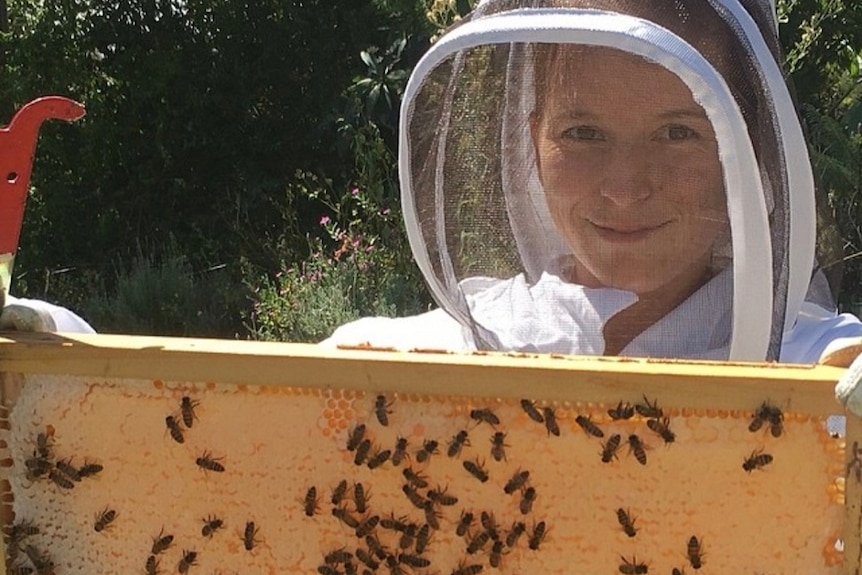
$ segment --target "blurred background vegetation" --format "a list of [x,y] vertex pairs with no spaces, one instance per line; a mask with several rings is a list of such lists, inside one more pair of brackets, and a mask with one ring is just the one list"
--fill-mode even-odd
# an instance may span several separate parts
[[[74,308],[100,331],[312,341],[325,337],[339,324],[364,315],[405,315],[427,310],[432,303],[408,248],[401,220],[395,164],[398,105],[409,71],[440,31],[469,11],[474,0],[0,0],[0,124],[5,124],[17,108],[41,95],[62,93],[86,104],[87,116],[74,124],[47,122],[41,130],[12,293],[41,298]],[[855,0],[780,0],[781,36],[811,136],[816,172],[834,205],[845,242],[845,306],[856,305],[862,298],[862,3]]]

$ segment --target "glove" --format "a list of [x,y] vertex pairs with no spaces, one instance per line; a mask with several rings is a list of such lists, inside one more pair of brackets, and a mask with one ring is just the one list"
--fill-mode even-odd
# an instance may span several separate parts
[[9,330],[31,332],[56,332],[57,328],[54,319],[47,311],[21,305],[11,304],[3,307],[0,313],[0,330]]
[[[846,359],[851,353],[853,358],[849,363],[848,369],[840,379],[835,388],[835,394],[837,399],[852,413],[858,416],[862,416],[862,350],[858,344],[844,349]],[[848,364],[845,358],[845,362],[826,362],[832,365]]]

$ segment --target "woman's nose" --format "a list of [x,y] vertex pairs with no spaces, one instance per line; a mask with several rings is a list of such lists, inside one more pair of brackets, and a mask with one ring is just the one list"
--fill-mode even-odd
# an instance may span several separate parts
[[600,194],[615,204],[621,207],[631,206],[650,197],[654,191],[650,165],[649,154],[639,147],[628,145],[617,145],[610,151],[607,158],[602,167],[604,171],[601,181]]

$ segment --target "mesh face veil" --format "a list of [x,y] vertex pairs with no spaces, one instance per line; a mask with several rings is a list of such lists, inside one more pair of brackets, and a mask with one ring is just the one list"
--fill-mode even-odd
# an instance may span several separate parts
[[399,160],[404,211],[414,255],[440,305],[469,329],[477,348],[539,352],[753,360],[778,359],[783,332],[791,328],[805,298],[835,309],[827,278],[814,264],[828,258],[816,248],[815,190],[802,131],[780,69],[774,8],[769,0],[487,0],[433,46],[415,69],[404,96]]

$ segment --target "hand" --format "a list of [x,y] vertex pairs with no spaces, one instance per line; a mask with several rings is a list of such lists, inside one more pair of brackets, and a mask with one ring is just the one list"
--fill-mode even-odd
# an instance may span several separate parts
[[836,397],[849,411],[858,416],[862,416],[862,354],[858,354],[854,359],[847,370],[836,385],[835,390]]
[[3,307],[0,313],[0,330],[10,330],[26,332],[57,332],[56,325],[53,319],[47,312],[20,305],[13,304]]

